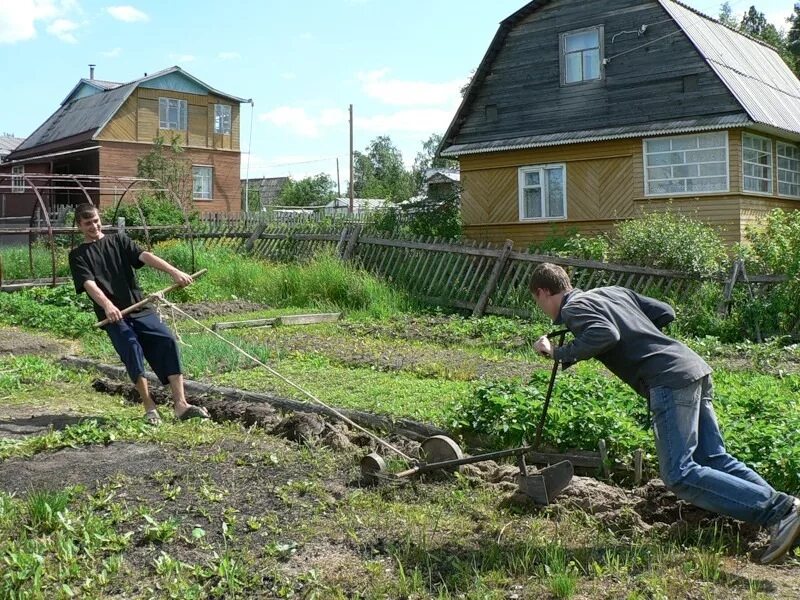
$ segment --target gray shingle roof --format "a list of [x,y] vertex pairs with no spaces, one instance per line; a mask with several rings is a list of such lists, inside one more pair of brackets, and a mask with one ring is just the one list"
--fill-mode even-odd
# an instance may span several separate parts
[[22,151],[84,133],[90,137],[114,115],[136,86],[136,82],[72,101],[63,105],[38,128],[18,147],[16,151]]

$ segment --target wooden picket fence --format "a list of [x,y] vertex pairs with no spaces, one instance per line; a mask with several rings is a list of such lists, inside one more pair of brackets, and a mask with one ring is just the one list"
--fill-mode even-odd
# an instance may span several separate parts
[[474,242],[459,243],[437,238],[410,239],[376,234],[357,225],[341,229],[317,224],[287,227],[263,222],[257,225],[232,221],[198,227],[193,234],[196,243],[211,247],[222,246],[272,260],[308,260],[321,251],[331,252],[367,271],[404,288],[414,297],[435,305],[470,310],[475,315],[493,314],[528,317],[535,307],[527,287],[530,274],[537,264],[544,262],[559,264],[568,270],[575,287],[586,289],[609,285],[621,285],[649,295],[664,297],[690,296],[707,280],[725,287],[725,298],[729,301],[735,286],[745,284],[753,297],[765,293],[786,277],[773,275],[742,277],[743,268],[730,274],[703,278],[683,272],[535,254],[514,250],[511,240],[502,245]]

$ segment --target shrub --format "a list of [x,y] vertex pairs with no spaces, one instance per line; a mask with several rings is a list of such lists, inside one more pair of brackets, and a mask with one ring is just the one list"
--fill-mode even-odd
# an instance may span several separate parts
[[757,271],[787,275],[789,280],[773,287],[766,296],[758,297],[754,301],[748,300],[740,306],[748,312],[751,319],[757,319],[761,326],[769,332],[786,332],[794,330],[800,314],[800,282],[797,277],[800,272],[800,212],[775,209],[756,225],[747,228],[747,238],[750,245],[745,250],[750,272]]
[[670,212],[649,213],[639,218],[619,223],[609,248],[608,257],[611,262],[674,270],[701,275],[709,275],[718,273],[723,269],[727,258],[724,244],[717,232],[711,227],[682,215]]
[[584,237],[574,227],[559,235],[555,230],[542,242],[529,245],[529,251],[536,254],[545,254],[589,260],[605,261],[608,251],[608,238],[603,235]]

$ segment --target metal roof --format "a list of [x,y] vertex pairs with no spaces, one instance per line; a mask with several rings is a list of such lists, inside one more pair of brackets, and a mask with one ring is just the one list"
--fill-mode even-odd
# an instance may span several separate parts
[[93,139],[112,118],[134,90],[141,84],[174,72],[179,73],[200,85],[213,94],[241,103],[250,101],[217,91],[177,66],[175,66],[125,84],[119,84],[104,81],[82,79],[74,89],[84,83],[103,89],[97,93],[66,102],[20,145],[16,149],[14,153],[29,150],[38,146],[73,137],[85,133],[89,139]]
[[25,140],[22,138],[17,138],[17,137],[2,135],[4,136],[0,136],[0,156],[4,156],[12,151],[21,144]]
[[700,53],[754,121],[795,133],[800,133],[800,81],[773,48],[754,39],[737,32],[675,0],[658,0],[685,33]]
[[573,143],[603,141],[666,134],[687,133],[725,129],[753,125],[752,121],[743,115],[730,115],[732,116],[708,117],[598,129],[548,134],[452,145],[441,151],[441,156],[456,156],[486,152],[526,149],[562,145]]
[[[567,132],[463,144],[448,144],[460,127],[462,116],[468,110],[481,84],[510,31],[523,19],[553,0],[533,0],[501,22],[497,32],[473,77],[459,107],[444,136],[438,152],[441,156],[456,157],[462,154],[540,147],[563,144],[671,133],[683,133],[728,127],[756,126],[763,125],[794,139],[800,134],[800,82],[772,47],[732,29],[676,0],[657,0],[681,29],[739,103],[751,119],[736,117],[728,124],[701,123],[702,119],[696,119],[586,131]],[[697,125],[688,125],[688,121],[697,121]],[[732,117],[721,117],[723,121]]]

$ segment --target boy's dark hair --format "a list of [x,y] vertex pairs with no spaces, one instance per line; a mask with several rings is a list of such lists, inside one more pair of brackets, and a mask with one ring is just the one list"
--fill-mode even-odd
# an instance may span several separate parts
[[76,207],[75,212],[75,217],[77,224],[84,220],[92,219],[98,212],[97,207],[92,204],[88,203],[83,203]]
[[572,287],[569,277],[565,270],[560,266],[550,263],[541,263],[534,269],[529,282],[529,288],[532,294],[537,289],[546,289],[552,294],[570,291]]

